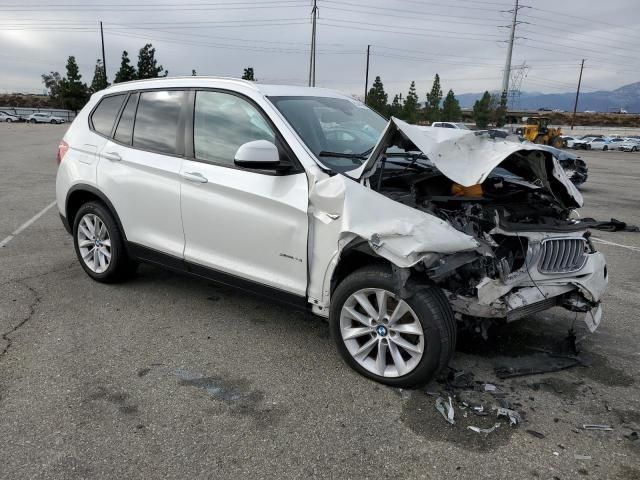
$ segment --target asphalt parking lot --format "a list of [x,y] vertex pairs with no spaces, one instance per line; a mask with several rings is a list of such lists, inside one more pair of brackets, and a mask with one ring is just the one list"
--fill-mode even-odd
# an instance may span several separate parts
[[[640,443],[631,433],[640,431],[640,233],[593,233],[608,259],[610,280],[601,327],[591,336],[580,321],[576,325],[584,365],[554,373],[500,380],[494,374],[495,353],[508,357],[556,347],[564,338],[576,315],[558,309],[503,327],[498,346],[466,345],[455,356],[451,367],[473,374],[474,381],[494,383],[523,415],[523,423],[514,428],[493,415],[482,417],[457,409],[456,425],[449,425],[436,410],[431,392],[444,388],[438,384],[411,391],[388,388],[362,378],[340,361],[324,321],[244,294],[145,265],[136,277],[123,285],[105,285],[90,281],[76,260],[71,239],[64,230],[54,206],[0,249],[0,478],[359,478],[640,479]],[[0,242],[54,201],[56,147],[67,126],[1,124]],[[582,215],[603,219],[615,218],[640,226],[640,153],[582,152],[591,172],[582,190],[586,204]],[[490,427],[497,421],[502,425],[490,434],[475,433],[466,426]],[[608,424],[613,431],[584,431],[582,424]]]

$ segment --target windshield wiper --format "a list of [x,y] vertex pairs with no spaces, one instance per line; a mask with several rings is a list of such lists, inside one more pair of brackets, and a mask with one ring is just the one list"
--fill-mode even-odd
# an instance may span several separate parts
[[342,158],[355,159],[364,160],[368,157],[367,152],[362,153],[358,154],[352,153],[345,153],[326,151],[322,151],[317,155],[320,157],[329,157]]

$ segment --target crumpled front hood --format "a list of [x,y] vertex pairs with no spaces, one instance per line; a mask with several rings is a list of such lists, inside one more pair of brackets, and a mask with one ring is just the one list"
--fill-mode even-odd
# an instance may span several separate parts
[[[484,182],[493,170],[514,153],[541,152],[536,160],[539,165],[532,166],[532,170],[549,170],[554,178],[549,180],[551,190],[563,190],[552,192],[563,199],[567,207],[578,207],[583,205],[582,196],[569,179],[554,157],[536,144],[522,144],[499,139],[492,139],[475,135],[473,131],[457,129],[422,127],[409,124],[396,118],[392,117],[369,157],[359,168],[347,173],[352,178],[366,178],[373,174],[378,165],[381,154],[397,131],[402,132],[420,151],[426,155],[436,168],[452,181],[467,187]],[[544,168],[550,161],[550,168]]]

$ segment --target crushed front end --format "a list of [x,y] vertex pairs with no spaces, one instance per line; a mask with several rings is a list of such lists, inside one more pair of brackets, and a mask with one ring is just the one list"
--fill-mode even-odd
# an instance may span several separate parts
[[476,249],[450,253],[431,252],[413,267],[445,291],[454,310],[460,319],[498,319],[513,321],[553,307],[560,307],[582,314],[590,330],[594,331],[600,323],[602,310],[600,302],[608,282],[605,258],[593,246],[588,228],[596,222],[579,220],[576,211],[583,200],[555,158],[534,146],[523,149],[518,145],[456,133],[428,132],[394,119],[398,128],[387,132],[385,142],[376,148],[380,157],[375,171],[366,178],[371,188],[396,201],[442,219],[459,231],[474,238],[479,245]]

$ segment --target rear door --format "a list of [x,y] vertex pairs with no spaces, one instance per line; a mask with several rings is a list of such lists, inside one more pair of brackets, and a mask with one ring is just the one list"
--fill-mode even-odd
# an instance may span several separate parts
[[185,260],[194,264],[300,296],[306,296],[307,275],[308,191],[306,175],[300,167],[286,172],[267,171],[241,168],[234,164],[235,153],[242,144],[256,140],[267,140],[279,147],[281,161],[293,161],[275,129],[258,107],[245,98],[230,92],[216,91],[196,91],[191,150],[182,167],[182,217],[185,235]]
[[113,204],[119,216],[128,242],[182,259],[184,240],[180,210],[180,172],[184,150],[184,129],[186,101],[186,92],[179,90],[151,90],[131,93],[123,109],[118,123],[109,139],[101,150],[98,171],[98,185]]

